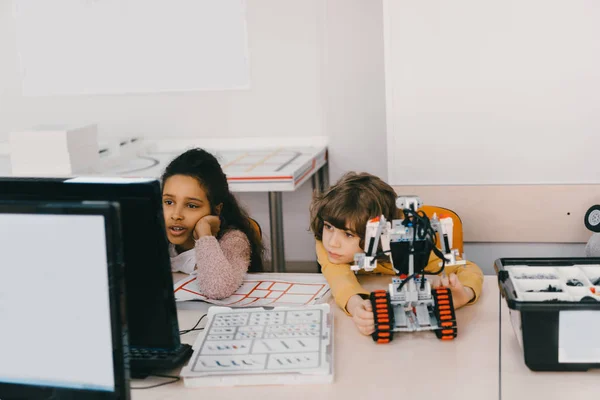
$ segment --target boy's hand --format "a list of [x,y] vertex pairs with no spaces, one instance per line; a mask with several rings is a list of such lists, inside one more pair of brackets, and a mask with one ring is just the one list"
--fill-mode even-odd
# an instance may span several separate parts
[[194,239],[198,239],[204,236],[216,236],[220,229],[220,220],[219,216],[210,215],[206,215],[199,220],[196,224],[194,230]]
[[475,293],[471,288],[463,286],[456,274],[453,273],[448,276],[444,275],[436,277],[439,279],[432,279],[431,282],[432,287],[435,288],[441,286],[447,287],[451,290],[454,308],[457,309],[465,305],[469,302],[475,297]]
[[369,335],[373,333],[375,329],[374,324],[374,317],[370,300],[366,300],[358,295],[354,295],[349,300],[347,304],[347,309],[351,316],[358,330],[364,335]]

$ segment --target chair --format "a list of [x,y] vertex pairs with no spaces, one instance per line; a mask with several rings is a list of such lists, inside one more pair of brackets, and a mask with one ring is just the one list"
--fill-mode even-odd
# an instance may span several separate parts
[[262,240],[262,230],[258,222],[252,218],[250,217],[248,217],[251,225],[258,234],[258,235]]
[[[462,222],[459,216],[453,211],[449,209],[437,206],[425,205],[420,208],[430,219],[435,213],[439,219],[447,217],[451,217],[453,221],[452,244],[452,249],[458,249],[461,256],[464,252],[463,233],[463,229]],[[440,247],[441,239],[438,234],[438,247]]]
[[[248,217],[250,224],[250,225],[258,235],[262,242],[263,237],[262,234],[262,230],[259,223],[257,221],[250,217]],[[264,272],[264,264],[263,264],[262,268],[259,268],[254,265],[250,265],[249,270],[249,272]],[[264,259],[263,262],[264,263]]]

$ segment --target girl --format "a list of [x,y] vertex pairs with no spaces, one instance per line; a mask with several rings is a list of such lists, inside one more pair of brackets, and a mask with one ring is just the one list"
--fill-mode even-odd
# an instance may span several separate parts
[[[387,220],[398,219],[400,212],[396,206],[396,195],[393,188],[375,176],[365,173],[358,174],[351,172],[343,176],[336,184],[320,195],[315,196],[311,205],[311,229],[317,241],[316,246],[318,261],[329,284],[337,304],[350,316],[361,333],[368,335],[374,332],[374,319],[370,301],[368,299],[369,292],[362,288],[350,266],[354,260],[354,254],[363,252],[366,225],[368,220],[377,216],[384,215]],[[477,265],[467,262],[466,266],[447,266],[444,271],[450,276],[432,281],[433,286],[443,285],[451,288],[455,309],[478,300],[483,282],[483,273]],[[381,256],[373,273],[396,274],[386,256]],[[426,271],[439,271],[439,259],[432,253]]]
[[217,159],[207,151],[196,148],[187,151],[175,158],[167,167],[162,177],[163,191],[163,207],[166,229],[169,242],[172,268],[172,272],[196,273],[200,293],[212,299],[226,298],[231,295],[239,288],[247,271],[262,271],[262,254],[264,250],[260,236],[246,213],[238,204],[235,198],[229,190],[226,177]]

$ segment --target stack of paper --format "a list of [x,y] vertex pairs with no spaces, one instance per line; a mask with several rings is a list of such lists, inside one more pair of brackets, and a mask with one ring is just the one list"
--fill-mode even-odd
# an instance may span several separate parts
[[12,173],[16,176],[69,176],[93,171],[97,168],[99,160],[99,150],[96,124],[76,127],[52,126],[43,126],[28,131],[10,132],[10,150]]

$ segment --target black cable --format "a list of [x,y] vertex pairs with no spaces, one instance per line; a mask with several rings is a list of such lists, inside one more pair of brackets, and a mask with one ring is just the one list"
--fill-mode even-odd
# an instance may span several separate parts
[[131,387],[132,390],[135,390],[150,389],[170,384],[177,382],[181,379],[179,376],[164,375],[158,374],[151,374],[148,376],[153,376],[161,378],[168,378],[173,380],[165,382],[164,382],[157,384],[148,386],[136,387]]
[[[375,253],[373,257],[376,258],[386,255],[387,253],[391,253],[391,250],[386,250],[388,251],[383,251]],[[600,277],[599,280],[600,282]]]
[[[413,233],[410,251],[415,258],[415,240],[424,240],[426,248],[431,244],[430,248],[437,257],[441,259],[442,264],[439,270],[434,272],[425,272],[425,266],[403,280],[396,290],[400,291],[405,284],[410,280],[415,278],[418,274],[429,275],[437,275],[444,272],[446,260],[444,254],[436,247],[437,239],[437,234],[431,225],[430,220],[426,214],[422,211],[416,211],[407,208],[402,210],[405,216],[403,223],[403,225],[408,227],[410,223],[413,228]],[[424,276],[421,283],[421,287],[423,290],[425,283]],[[414,258],[413,263],[416,261]]]
[[400,292],[404,285],[409,281],[414,278],[417,274],[418,273],[412,273],[414,274],[410,275],[405,279],[401,282],[397,288],[397,291]]
[[193,328],[185,330],[180,331],[179,334],[182,335],[186,334],[193,331],[199,331],[205,329],[203,328],[197,328],[197,327],[200,323],[207,315],[208,314],[205,314],[200,317],[200,318],[193,327]]

